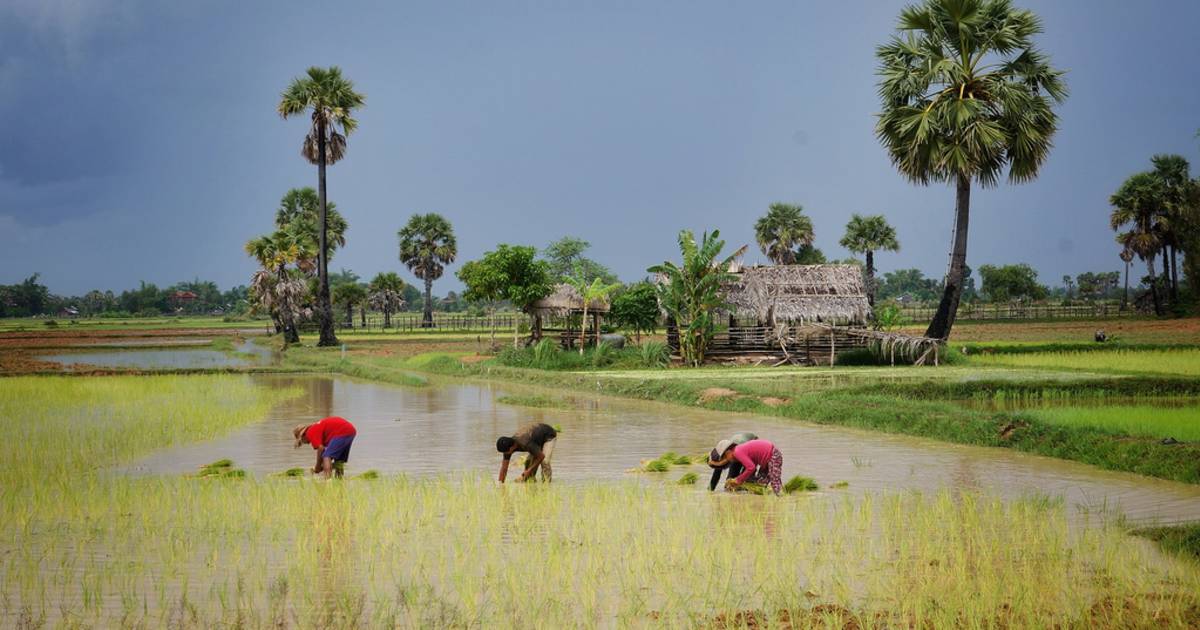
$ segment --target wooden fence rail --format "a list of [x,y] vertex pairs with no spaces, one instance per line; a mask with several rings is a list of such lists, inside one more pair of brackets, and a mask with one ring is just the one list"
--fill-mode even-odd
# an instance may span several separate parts
[[338,319],[337,326],[339,330],[354,330],[372,332],[406,332],[426,330],[436,331],[484,332],[492,330],[493,324],[497,330],[511,330],[518,321],[527,324],[527,317],[510,315],[498,315],[494,317],[441,314],[435,314],[433,328],[423,328],[423,316],[410,314],[392,315],[389,328],[384,326],[384,317],[380,314],[369,314],[364,327],[360,318],[356,312],[353,322],[346,322],[344,317]]
[[[1081,305],[1014,305],[986,304],[976,305],[966,304],[960,305],[956,318],[960,320],[1000,320],[1023,319],[1110,318],[1133,316],[1133,309],[1121,309],[1119,304],[1100,303]],[[933,306],[929,307],[903,306],[899,310],[908,321],[922,323],[931,321],[937,309]]]

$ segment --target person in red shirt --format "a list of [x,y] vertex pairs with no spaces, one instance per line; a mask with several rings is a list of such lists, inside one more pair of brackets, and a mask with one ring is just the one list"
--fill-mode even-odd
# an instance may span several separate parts
[[[315,465],[311,471],[315,474],[322,474],[327,480],[334,471],[334,464],[348,462],[351,447],[356,434],[356,429],[350,422],[341,417],[331,416],[312,424],[299,425],[293,429],[296,449],[307,442],[317,451]],[[342,478],[343,468],[339,466],[336,472],[337,477]]]

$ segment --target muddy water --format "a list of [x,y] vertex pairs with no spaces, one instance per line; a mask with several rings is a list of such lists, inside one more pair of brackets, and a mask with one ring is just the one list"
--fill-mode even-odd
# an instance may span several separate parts
[[36,355],[34,359],[61,364],[68,368],[75,365],[108,368],[126,368],[150,370],[161,369],[201,369],[245,367],[268,364],[272,358],[272,350],[248,341],[235,346],[238,352],[254,355],[253,358],[232,355],[218,350],[184,348],[121,350],[102,352],[68,352]]
[[[668,450],[689,454],[706,453],[718,439],[738,431],[752,431],[775,442],[783,454],[785,478],[798,473],[815,478],[823,489],[845,480],[847,488],[821,492],[854,494],[877,491],[958,489],[983,491],[1010,498],[1034,495],[1062,497],[1075,518],[1101,512],[1120,512],[1137,521],[1175,522],[1200,519],[1200,486],[1100,470],[1086,465],[1005,450],[955,445],[922,439],[814,425],[775,418],[703,411],[661,404],[540,391],[572,401],[572,410],[548,410],[517,407],[497,402],[497,398],[514,391],[510,386],[456,383],[422,388],[405,388],[343,378],[273,375],[252,375],[266,387],[299,387],[304,394],[275,408],[264,421],[217,440],[160,452],[128,467],[133,474],[194,472],[199,466],[224,457],[258,475],[314,465],[314,454],[310,447],[292,448],[291,427],[330,415],[347,416],[359,429],[348,470],[350,474],[372,468],[384,473],[428,474],[468,469],[495,472],[501,460],[493,447],[497,436],[511,434],[521,423],[540,420],[564,428],[554,455],[556,481],[573,482],[631,477],[627,470]],[[702,466],[676,467],[669,473],[635,475],[649,481],[670,481],[690,469],[702,475],[696,491],[707,489],[708,470]]]

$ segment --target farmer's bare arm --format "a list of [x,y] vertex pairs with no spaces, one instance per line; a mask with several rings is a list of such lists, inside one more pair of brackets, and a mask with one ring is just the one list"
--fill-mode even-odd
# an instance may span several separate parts
[[505,482],[510,460],[509,456],[506,455],[503,459],[500,470],[498,479],[501,484]]
[[313,473],[321,473],[323,469],[323,463],[325,447],[321,446],[316,449],[316,462],[312,470]]

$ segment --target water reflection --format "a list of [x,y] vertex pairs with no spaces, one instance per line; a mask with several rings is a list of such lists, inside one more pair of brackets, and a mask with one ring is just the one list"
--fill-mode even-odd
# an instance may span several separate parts
[[[775,442],[784,455],[785,478],[798,474],[813,477],[827,493],[856,495],[876,491],[957,489],[982,491],[1013,499],[1034,494],[1063,497],[1073,514],[1119,509],[1134,519],[1200,519],[1200,486],[1165,481],[1001,449],[976,447],[743,414],[721,413],[654,403],[556,393],[550,396],[569,396],[579,404],[570,410],[520,408],[495,402],[512,389],[488,384],[455,384],[423,388],[405,388],[348,379],[307,376],[246,375],[266,387],[300,387],[304,394],[273,409],[265,420],[221,439],[160,452],[129,468],[138,473],[186,473],[219,458],[232,458],[238,466],[259,474],[312,465],[312,450],[292,448],[291,426],[336,414],[350,419],[359,429],[347,474],[374,468],[384,473],[426,474],[478,469],[493,477],[501,460],[494,447],[496,436],[511,434],[520,424],[536,421],[563,426],[556,452],[556,481],[573,482],[631,477],[626,471],[669,450],[692,455],[707,452],[717,440],[737,431],[752,431]],[[707,478],[706,467],[674,467],[671,472],[635,475],[651,483],[672,482],[689,469]],[[707,494],[707,484],[697,483],[694,491]],[[829,490],[837,482],[848,482],[846,489]]]

